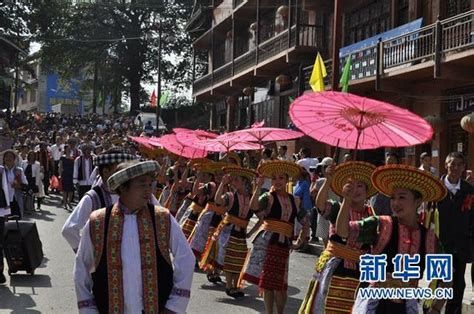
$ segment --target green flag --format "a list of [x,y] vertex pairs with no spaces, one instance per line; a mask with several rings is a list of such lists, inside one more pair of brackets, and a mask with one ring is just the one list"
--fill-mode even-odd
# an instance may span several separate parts
[[164,107],[168,101],[169,95],[170,97],[170,93],[169,91],[165,91],[161,94],[159,102],[160,107]]
[[346,60],[343,71],[340,81],[341,87],[342,85],[342,92],[348,92],[349,82],[350,78],[351,66],[351,55],[349,55]]

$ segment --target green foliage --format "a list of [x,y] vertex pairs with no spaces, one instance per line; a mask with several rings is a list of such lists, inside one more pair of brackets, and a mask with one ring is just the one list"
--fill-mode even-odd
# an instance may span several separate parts
[[[65,77],[71,77],[81,73],[87,79],[84,88],[94,88],[105,95],[114,94],[116,102],[123,91],[130,97],[132,111],[139,109],[140,103],[147,103],[149,98],[141,86],[140,82],[153,82],[156,77],[156,70],[158,66],[158,31],[161,20],[163,41],[162,48],[162,70],[163,86],[170,86],[176,93],[184,90],[191,84],[191,57],[190,40],[183,28],[191,13],[193,1],[189,0],[170,1],[165,5],[160,1],[122,1],[100,1],[89,3],[72,4],[59,0],[41,1],[33,6],[30,27],[37,41],[42,44],[41,55],[42,61],[47,67]],[[94,81],[94,74],[97,69],[98,79]]]

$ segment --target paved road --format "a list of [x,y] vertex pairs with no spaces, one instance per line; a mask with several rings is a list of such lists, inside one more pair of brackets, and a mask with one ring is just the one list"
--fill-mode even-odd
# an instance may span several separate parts
[[[58,195],[52,195],[47,201],[41,212],[28,216],[28,219],[36,221],[42,242],[45,258],[43,263],[33,276],[22,273],[17,274],[8,279],[8,284],[0,287],[0,314],[7,313],[62,313],[76,313],[76,301],[72,277],[74,254],[60,234],[61,228],[69,213],[56,205],[61,201]],[[228,314],[239,313],[260,313],[264,311],[263,299],[258,296],[258,290],[252,286],[247,287],[244,291],[247,295],[243,300],[235,300],[227,297],[224,292],[224,286],[210,284],[203,273],[195,272],[192,294],[187,313],[224,313]],[[287,304],[286,313],[296,313],[299,306],[304,296],[307,285],[311,277],[314,263],[316,256],[302,253],[292,253],[290,260],[289,295]],[[469,270],[466,274],[466,286],[465,300],[466,304],[474,294],[471,291],[470,274]]]
[[[45,257],[43,264],[36,271],[34,277],[21,272],[10,277],[6,286],[0,286],[0,313],[62,313],[76,313],[76,301],[72,277],[74,258],[73,253],[59,231],[70,213],[56,206],[60,200],[59,196],[52,194],[41,211],[26,217],[30,220],[36,221],[43,246]],[[204,273],[196,272],[194,278],[192,295],[188,309],[188,313],[237,313],[256,313],[264,311],[263,299],[258,296],[258,291],[253,287],[249,287],[244,290],[249,296],[239,301],[230,298],[225,295],[224,286],[209,284]],[[291,262],[289,296],[287,309],[288,313],[295,313],[304,295],[308,279],[311,275],[315,257],[309,254],[295,253],[291,257]]]

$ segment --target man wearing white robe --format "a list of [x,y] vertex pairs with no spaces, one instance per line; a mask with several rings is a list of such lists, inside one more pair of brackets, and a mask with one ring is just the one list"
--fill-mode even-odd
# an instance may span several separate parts
[[[122,293],[119,298],[122,313],[145,313],[149,304],[150,290],[152,296],[159,293],[150,289],[146,294],[144,290],[150,287],[150,276],[145,276],[142,267],[145,257],[150,255],[140,250],[144,243],[140,243],[140,238],[139,221],[140,217],[146,216],[146,211],[154,208],[149,203],[149,195],[151,191],[155,173],[158,169],[157,163],[153,161],[141,162],[132,161],[121,164],[117,167],[118,171],[108,179],[108,184],[111,189],[119,192],[120,197],[118,202],[112,207],[95,211],[84,228],[76,258],[74,277],[79,313],[103,313],[99,309],[99,302],[102,308],[116,306],[111,303],[114,298],[96,299],[94,292],[94,276],[103,263],[107,265],[105,269],[109,275],[114,266],[109,263],[110,254],[108,250],[104,248],[100,261],[96,261],[96,255],[97,241],[91,235],[97,228],[98,217],[112,217],[109,221],[105,220],[106,228],[115,228],[114,219],[122,216],[123,222],[121,226],[120,260],[118,261],[120,265]],[[163,238],[155,238],[160,250],[156,250],[157,262],[159,254],[171,264],[172,279],[170,292],[165,301],[160,300],[159,309],[156,313],[185,313],[189,300],[195,261],[194,255],[176,220],[170,215],[168,211],[160,207],[154,207],[157,217],[166,217],[169,227],[164,229],[161,224],[163,220],[156,219],[154,225],[156,230],[167,230],[166,246],[169,248],[170,256],[160,253]],[[152,278],[157,278],[158,284],[169,274],[160,273],[160,267],[158,267],[158,275]],[[116,284],[107,279],[108,295],[115,291],[109,287]],[[103,243],[109,243],[106,238]]]

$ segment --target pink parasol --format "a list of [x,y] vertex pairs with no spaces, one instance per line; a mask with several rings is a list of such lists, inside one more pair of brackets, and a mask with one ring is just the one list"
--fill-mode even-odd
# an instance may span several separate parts
[[274,128],[259,126],[253,126],[250,128],[236,131],[226,134],[225,137],[230,140],[245,142],[256,142],[260,143],[270,141],[279,141],[295,139],[303,136],[303,133],[291,130],[279,128]]
[[419,144],[430,140],[433,134],[433,129],[424,119],[405,109],[380,101],[362,97],[353,94],[329,91],[329,92],[308,93],[296,99],[290,107],[290,116],[295,126],[310,137],[333,146],[338,146],[348,149],[372,149],[382,147],[405,147]]
[[199,141],[193,144],[193,147],[204,149],[208,151],[217,152],[227,152],[237,150],[258,150],[263,148],[262,145],[250,142],[238,141],[231,139],[226,138],[226,134],[218,137],[214,139],[211,139]]
[[178,128],[176,128],[172,130],[176,133],[176,137],[178,141],[179,142],[183,145],[188,146],[193,146],[194,143],[204,140],[217,138],[218,136],[219,135],[201,130],[177,129]]
[[159,137],[159,141],[150,141],[151,145],[160,146],[173,153],[179,156],[191,159],[199,158],[203,158],[207,156],[207,151],[193,147],[182,145],[177,139],[175,134],[170,134]]

